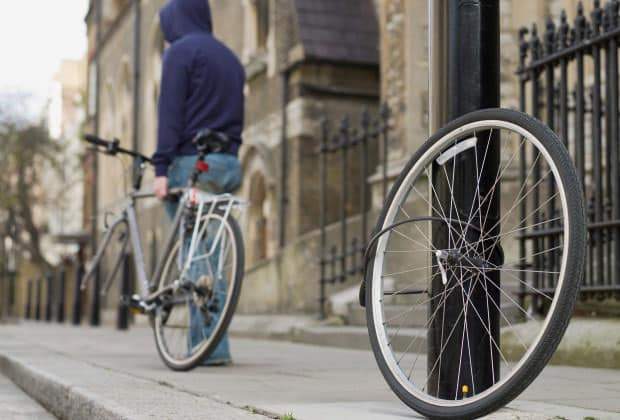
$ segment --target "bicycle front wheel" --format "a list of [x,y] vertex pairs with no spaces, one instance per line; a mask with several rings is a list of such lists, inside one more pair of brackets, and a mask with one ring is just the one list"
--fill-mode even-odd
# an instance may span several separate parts
[[582,276],[585,253],[585,213],[580,182],[566,149],[554,133],[540,122],[524,114],[509,110],[491,109],[471,113],[451,123],[426,142],[410,161],[390,192],[375,229],[376,239],[370,252],[366,278],[366,313],[372,348],[381,371],[391,388],[403,402],[415,410],[431,418],[472,418],[484,415],[503,406],[520,394],[539,374],[551,357],[564,333],[573,309]]
[[194,249],[191,253],[192,242],[191,231],[177,241],[165,258],[165,262],[159,282],[159,290],[163,290],[174,284],[173,292],[163,296],[161,303],[154,316],[154,334],[158,351],[165,364],[173,370],[184,371],[194,368],[213,353],[219,344],[231,321],[239,299],[244,270],[244,249],[241,231],[237,222],[231,215],[225,217],[222,212],[216,211],[201,218],[197,235],[194,240]]

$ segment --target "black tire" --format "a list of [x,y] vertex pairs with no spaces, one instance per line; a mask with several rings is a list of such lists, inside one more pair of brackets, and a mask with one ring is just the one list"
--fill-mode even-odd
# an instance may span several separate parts
[[466,124],[486,120],[498,120],[512,123],[527,130],[539,140],[547,150],[558,168],[562,182],[566,190],[566,198],[568,202],[569,238],[563,242],[568,248],[568,264],[566,268],[567,276],[559,294],[556,306],[544,331],[544,335],[518,370],[493,392],[478,401],[453,407],[448,407],[431,404],[418,398],[402,386],[390,370],[380,350],[373,317],[373,304],[372,293],[374,252],[370,256],[365,280],[366,284],[365,302],[367,321],[372,349],[381,372],[392,390],[407,406],[429,418],[446,419],[469,419],[486,415],[501,408],[520,395],[542,371],[552,356],[564,335],[574,308],[583,274],[586,240],[585,209],[581,184],[568,152],[554,132],[541,122],[525,114],[516,111],[501,109],[488,109],[471,113],[451,122],[425,142],[410,160],[393,186],[387,198],[375,228],[375,233],[381,231],[389,208],[399,188],[414,165],[428,149],[449,133]]
[[[153,320],[153,330],[157,349],[161,359],[171,370],[178,371],[188,371],[200,365],[216,348],[229,326],[235,312],[241,292],[244,270],[245,256],[243,238],[239,224],[233,216],[229,215],[225,220],[229,226],[235,239],[236,247],[236,269],[234,282],[230,291],[231,295],[229,304],[222,314],[221,322],[213,333],[208,345],[198,352],[185,362],[181,363],[177,362],[173,362],[166,357],[158,336],[156,328],[156,314]],[[174,252],[175,246],[173,246],[165,257],[164,261],[169,258],[169,255]],[[224,213],[216,209],[215,213],[224,219]],[[163,279],[158,279],[158,284],[161,284]]]

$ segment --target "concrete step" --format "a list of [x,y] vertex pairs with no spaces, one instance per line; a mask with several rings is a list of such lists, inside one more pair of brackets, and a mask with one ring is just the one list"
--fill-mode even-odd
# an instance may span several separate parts
[[[391,305],[385,307],[385,315],[386,319],[393,319],[399,324],[402,322],[403,327],[412,328],[426,328],[428,316],[427,308],[422,306],[413,308],[409,306],[401,305]],[[503,316],[500,315],[500,326],[504,326],[517,324],[523,322],[524,314],[519,308],[507,299],[502,301],[501,309]],[[350,303],[348,311],[345,317],[346,325],[357,326],[366,326],[366,309],[362,307],[357,303]]]
[[13,419],[52,420],[56,418],[20,389],[10,380],[0,374],[0,418],[7,420]]
[[[96,352],[92,347],[84,354],[82,350],[89,345],[76,343],[89,330],[45,324],[25,324],[4,336],[0,343],[0,372],[51,413],[61,419],[158,419],[162,418],[247,420],[264,418],[245,409],[203,394],[174,387],[162,380],[155,380],[135,373],[131,374],[120,365],[129,357],[133,345],[138,352],[153,349],[152,332],[144,327],[144,339],[138,343],[127,343],[128,336],[122,332],[100,337],[90,343],[105,354],[98,362],[93,359]],[[163,375],[168,373],[154,353],[150,357],[134,357],[132,363],[142,367],[150,366]],[[42,342],[44,336],[50,346],[59,346],[56,350],[47,349]],[[74,346],[75,354],[63,354],[64,349]],[[56,329],[55,336],[45,336],[45,330]],[[28,328],[34,329],[39,328],[40,332],[35,335],[28,334]],[[110,364],[106,366],[101,365],[101,359]],[[101,329],[89,329],[96,334]],[[0,419],[11,418],[2,416],[0,407]],[[56,338],[64,333],[65,338]]]
[[[230,329],[231,336],[281,340],[325,346],[353,349],[369,349],[370,345],[366,326],[338,324],[338,320],[330,320],[326,323],[309,316],[275,316],[276,323],[270,322],[271,315],[236,315]],[[620,369],[620,320],[576,318],[572,320],[566,333],[551,363],[561,365]],[[523,349],[521,339],[528,343],[541,328],[537,322],[516,323],[511,327],[503,327],[501,342],[503,352],[519,356]],[[395,345],[399,346],[403,343],[408,343],[417,336],[416,342],[421,346],[425,343],[425,335],[420,328],[403,328]],[[507,307],[505,313],[516,320],[520,316],[519,312]]]

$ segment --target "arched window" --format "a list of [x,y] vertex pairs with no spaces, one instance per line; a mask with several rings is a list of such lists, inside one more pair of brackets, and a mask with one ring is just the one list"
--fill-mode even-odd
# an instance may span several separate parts
[[271,0],[245,0],[244,4],[245,8],[245,23],[244,60],[250,60],[267,52],[271,27],[270,25],[271,15]]
[[270,27],[270,0],[255,0],[256,31],[257,45],[257,49],[266,49],[269,35]]
[[132,113],[132,76],[130,67],[127,57],[123,61],[117,86],[118,91],[116,96],[118,101],[117,117],[120,119],[117,123],[117,128],[119,132],[115,134],[128,147],[131,143],[131,133],[132,125],[131,121]]
[[250,176],[250,187],[249,196],[250,202],[248,222],[249,244],[250,246],[248,259],[250,266],[267,258],[268,238],[268,220],[267,215],[269,211],[268,206],[266,184],[265,179],[263,174],[257,171]]

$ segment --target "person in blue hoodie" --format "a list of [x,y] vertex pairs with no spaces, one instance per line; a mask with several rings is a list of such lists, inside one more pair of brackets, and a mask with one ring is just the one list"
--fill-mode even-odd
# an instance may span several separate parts
[[[171,0],[160,10],[160,27],[169,46],[164,54],[158,115],[159,119],[157,149],[153,157],[156,175],[154,186],[155,194],[161,199],[167,197],[168,189],[186,185],[197,159],[197,152],[191,141],[199,131],[206,128],[227,134],[233,141],[233,146],[225,153],[210,154],[205,158],[210,170],[200,176],[199,183],[214,192],[230,192],[238,188],[241,182],[241,170],[237,155],[242,141],[241,137],[244,121],[244,95],[245,75],[243,67],[233,52],[213,36],[211,12],[208,0]],[[223,365],[231,363],[228,336],[224,337],[205,363],[209,365]],[[199,322],[199,316],[192,316],[189,344],[190,350],[205,333],[209,334],[208,328],[201,332],[205,322]],[[177,206],[173,203],[165,203],[170,216],[175,214]]]

